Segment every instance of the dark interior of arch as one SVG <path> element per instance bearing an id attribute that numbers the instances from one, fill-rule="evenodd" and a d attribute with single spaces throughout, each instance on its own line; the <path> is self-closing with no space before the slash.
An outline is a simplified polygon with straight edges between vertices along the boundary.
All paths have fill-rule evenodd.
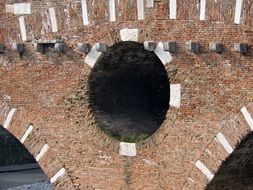
<path id="1" fill-rule="evenodd" d="M 15 165 L 31 163 L 35 163 L 36 162 L 32 155 L 28 152 L 26 148 L 13 136 L 6 130 L 1 126 L 0 127 L 0 166 Z"/>
<path id="2" fill-rule="evenodd" d="M 52 190 L 53 188 L 50 182 L 47 177 L 39 166 L 34 158 L 25 147 L 24 145 L 5 129 L 0 125 L 0 189 L 43 189 Z"/>
<path id="3" fill-rule="evenodd" d="M 221 166 L 213 179 L 208 185 L 205 190 L 249 190 L 253 189 L 253 133 L 250 133 L 237 147 L 231 155 L 225 160 Z"/>
<path id="4" fill-rule="evenodd" d="M 109 48 L 109 50 L 99 62 L 93 68 L 89 77 L 89 97 L 90 105 L 94 113 L 96 121 L 103 130 L 120 140 L 129 141 L 135 141 L 142 140 L 155 132 L 165 119 L 167 111 L 169 108 L 170 86 L 168 76 L 164 66 L 154 52 L 146 51 L 142 44 L 134 42 L 121 42 Z"/>

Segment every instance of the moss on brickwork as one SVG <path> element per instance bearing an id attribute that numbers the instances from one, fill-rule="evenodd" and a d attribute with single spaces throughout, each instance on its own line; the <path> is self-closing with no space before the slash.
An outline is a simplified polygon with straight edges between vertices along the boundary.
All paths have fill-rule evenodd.
<path id="1" fill-rule="evenodd" d="M 143 141 L 144 140 L 150 136 L 149 134 L 133 135 L 121 135 L 115 134 L 111 133 L 113 134 L 108 134 L 110 135 L 114 138 L 122 142 L 130 142 L 130 143 Z"/>

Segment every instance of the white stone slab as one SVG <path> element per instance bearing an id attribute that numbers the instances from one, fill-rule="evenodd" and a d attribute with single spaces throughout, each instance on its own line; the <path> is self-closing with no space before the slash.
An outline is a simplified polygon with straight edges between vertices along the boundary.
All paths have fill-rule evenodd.
<path id="1" fill-rule="evenodd" d="M 32 131 L 34 127 L 32 126 L 34 125 L 29 125 L 29 126 L 22 137 L 20 141 L 22 144 L 23 144 L 29 135 Z"/>
<path id="2" fill-rule="evenodd" d="M 115 4 L 115 0 L 109 0 L 109 6 L 110 20 L 112 22 L 116 21 L 116 15 Z"/>
<path id="3" fill-rule="evenodd" d="M 192 178 L 188 177 L 188 179 L 191 183 L 195 183 L 195 182 Z"/>
<path id="4" fill-rule="evenodd" d="M 164 65 L 171 62 L 172 61 L 172 57 L 170 53 L 166 51 L 164 51 L 163 44 L 162 42 L 159 42 L 154 52 L 156 53 L 156 54 Z"/>
<path id="5" fill-rule="evenodd" d="M 120 142 L 120 147 L 119 154 L 123 156 L 128 156 L 132 157 L 136 156 L 137 152 L 136 154 L 136 145 L 137 144 L 133 143 Z"/>
<path id="6" fill-rule="evenodd" d="M 14 13 L 15 15 L 22 14 L 31 14 L 31 4 L 29 3 L 14 3 Z"/>
<path id="7" fill-rule="evenodd" d="M 14 13 L 14 5 L 12 4 L 7 4 L 6 3 L 5 8 L 6 13 Z"/>
<path id="8" fill-rule="evenodd" d="M 137 0 L 137 10 L 138 20 L 144 20 L 144 0 Z"/>
<path id="9" fill-rule="evenodd" d="M 137 29 L 130 29 L 124 28 L 126 29 L 121 29 L 120 32 L 120 37 L 121 41 L 133 41 L 137 42 L 138 40 L 138 36 L 139 30 Z"/>
<path id="10" fill-rule="evenodd" d="M 170 0 L 170 6 L 169 4 L 170 14 L 170 19 L 176 19 L 177 15 L 177 0 Z"/>
<path id="11" fill-rule="evenodd" d="M 50 20 L 51 22 L 52 32 L 57 32 L 58 31 L 57 22 L 55 10 L 54 6 L 53 8 L 49 8 Z"/>
<path id="12" fill-rule="evenodd" d="M 243 107 L 241 110 L 241 111 L 243 115 L 251 130 L 252 132 L 253 130 L 253 118 L 252 117 L 248 111 L 246 107 Z"/>
<path id="13" fill-rule="evenodd" d="M 155 162 L 144 158 L 143 160 L 146 165 L 154 166 L 157 165 Z"/>
<path id="14" fill-rule="evenodd" d="M 50 148 L 48 144 L 45 144 L 42 148 L 41 150 L 38 154 L 35 159 L 36 159 L 37 162 L 44 156 L 49 149 Z"/>
<path id="15" fill-rule="evenodd" d="M 181 84 L 171 84 L 170 87 L 170 106 L 177 108 L 179 108 L 181 103 Z"/>
<path id="16" fill-rule="evenodd" d="M 206 18 L 206 0 L 201 0 L 200 3 L 200 20 L 205 20 Z"/>
<path id="17" fill-rule="evenodd" d="M 27 41 L 27 36 L 26 29 L 25 20 L 24 16 L 20 16 L 22 17 L 19 17 L 19 21 L 20 29 L 21 37 L 22 41 Z"/>
<path id="18" fill-rule="evenodd" d="M 9 112 L 3 126 L 5 129 L 8 129 L 9 125 L 10 126 L 13 116 L 17 109 L 16 108 L 12 108 Z"/>
<path id="19" fill-rule="evenodd" d="M 95 44 L 91 49 L 89 53 L 88 54 L 85 59 L 85 63 L 86 63 L 91 67 L 92 67 L 102 58 L 103 54 L 104 53 L 96 51 L 96 49 Z"/>
<path id="20" fill-rule="evenodd" d="M 205 164 L 198 160 L 195 164 L 196 167 L 207 177 L 208 181 L 211 181 L 213 179 L 214 175 L 215 174 L 211 174 L 213 173 L 205 166 Z"/>
<path id="21" fill-rule="evenodd" d="M 57 172 L 50 180 L 51 183 L 53 183 L 57 181 L 58 179 L 64 175 L 66 171 L 65 168 L 63 168 Z"/>
<path id="22" fill-rule="evenodd" d="M 41 14 L 42 18 L 42 22 L 41 27 L 42 25 L 41 31 L 41 35 L 44 35 L 50 32 L 49 29 L 51 28 L 50 13 L 49 15 L 48 11 L 42 11 Z"/>
<path id="23" fill-rule="evenodd" d="M 154 0 L 147 0 L 147 7 L 150 8 L 154 7 Z"/>
<path id="24" fill-rule="evenodd" d="M 236 0 L 236 5 L 235 12 L 234 23 L 236 24 L 240 24 L 242 11 L 243 1 L 244 0 Z"/>
<path id="25" fill-rule="evenodd" d="M 231 154 L 232 153 L 234 149 L 233 148 L 229 143 L 225 137 L 221 132 L 219 132 L 216 137 L 219 142 L 224 148 L 228 153 L 229 154 Z"/>
<path id="26" fill-rule="evenodd" d="M 71 19 L 69 7 L 65 8 L 64 9 L 64 13 L 66 17 L 65 23 L 66 23 L 68 29 L 70 30 L 71 26 Z"/>
<path id="27" fill-rule="evenodd" d="M 88 13 L 87 1 L 85 0 L 81 0 L 82 13 L 83 23 L 84 25 L 88 25 L 89 24 Z"/>

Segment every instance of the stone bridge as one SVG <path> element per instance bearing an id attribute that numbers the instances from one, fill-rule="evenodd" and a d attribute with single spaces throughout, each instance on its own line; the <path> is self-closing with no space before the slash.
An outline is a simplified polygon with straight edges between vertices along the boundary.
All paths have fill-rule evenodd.
<path id="1" fill-rule="evenodd" d="M 122 1 L 116 0 L 43 0 L 39 1 L 23 0 L 3 0 L 0 4 L 0 71 L 1 75 L 0 86 L 0 124 L 20 141 L 34 157 L 50 180 L 55 189 L 65 190 L 86 189 L 112 189 L 187 190 L 202 190 L 213 179 L 225 159 L 231 155 L 241 142 L 253 129 L 253 103 L 253 69 L 252 65 L 253 23 L 253 8 L 251 0 L 129 0 Z M 117 133 L 124 134 L 139 127 L 141 132 L 148 133 L 149 137 L 137 142 L 122 142 L 108 134 L 108 130 L 114 130 L 118 126 L 122 127 Z M 107 127 L 101 130 L 101 124 Z M 145 91 L 140 90 L 145 85 Z"/>

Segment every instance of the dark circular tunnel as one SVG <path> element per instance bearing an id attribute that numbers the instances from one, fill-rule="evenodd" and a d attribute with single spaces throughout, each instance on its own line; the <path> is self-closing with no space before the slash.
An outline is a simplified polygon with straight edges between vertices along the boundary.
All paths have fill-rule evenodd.
<path id="1" fill-rule="evenodd" d="M 252 190 L 253 188 L 253 132 L 250 133 L 250 134 L 246 136 L 233 152 L 222 164 L 212 180 L 208 185 L 205 190 Z"/>
<path id="2" fill-rule="evenodd" d="M 168 75 L 164 66 L 154 52 L 146 51 L 142 44 L 134 42 L 121 42 L 109 48 L 108 52 L 103 57 L 93 68 L 89 77 L 89 99 L 90 105 L 94 113 L 96 121 L 102 130 L 121 141 L 135 141 L 142 140 L 153 134 L 157 130 L 164 120 L 169 107 L 170 87 Z"/>

